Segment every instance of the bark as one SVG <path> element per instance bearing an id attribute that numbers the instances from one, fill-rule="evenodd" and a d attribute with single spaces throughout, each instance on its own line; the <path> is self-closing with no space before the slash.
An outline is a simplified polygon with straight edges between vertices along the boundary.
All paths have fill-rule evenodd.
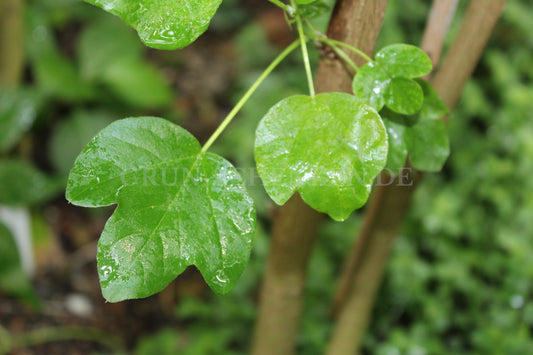
<path id="1" fill-rule="evenodd" d="M 24 62 L 24 25 L 23 18 L 24 4 L 22 0 L 0 0 L 0 85 L 13 86 L 17 86 L 21 79 Z"/>
<path id="2" fill-rule="evenodd" d="M 420 178 L 415 176 L 415 183 L 407 187 L 392 186 L 377 187 L 372 199 L 361 234 L 346 265 L 336 297 L 336 308 L 339 312 L 337 322 L 327 354 L 358 354 L 365 334 L 376 293 L 383 275 L 393 242 L 401 227 L 408 207 L 410 198 Z M 489 37 L 505 5 L 505 0 L 488 1 L 484 0 L 472 0 L 468 8 L 460 31 L 441 68 L 435 76 L 434 86 L 451 110 L 456 105 L 465 84 L 470 77 L 481 55 Z"/>
<path id="3" fill-rule="evenodd" d="M 259 317 L 256 326 L 252 347 L 252 355 L 287 355 L 295 352 L 300 320 L 304 287 L 309 260 L 321 221 L 323 216 L 306 205 L 296 194 L 283 206 L 278 209 L 273 219 L 273 231 L 270 251 L 260 296 Z M 369 54 L 372 54 L 382 23 L 387 0 L 341 0 L 336 3 L 328 30 L 328 37 L 348 43 L 355 46 Z M 316 92 L 342 91 L 351 92 L 351 79 L 341 61 L 329 52 L 320 58 L 316 80 Z M 362 64 L 361 58 L 352 57 L 357 63 Z"/>

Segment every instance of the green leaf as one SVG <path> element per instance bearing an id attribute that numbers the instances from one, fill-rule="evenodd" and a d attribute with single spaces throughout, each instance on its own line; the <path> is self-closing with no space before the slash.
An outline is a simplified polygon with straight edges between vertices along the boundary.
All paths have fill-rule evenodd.
<path id="1" fill-rule="evenodd" d="M 15 89 L 0 87 L 0 151 L 4 151 L 9 150 L 32 125 L 36 117 L 41 101 L 40 96 L 34 91 L 27 89 Z"/>
<path id="2" fill-rule="evenodd" d="M 353 210 L 362 206 L 368 198 L 373 180 L 385 165 L 388 147 L 386 131 L 380 117 L 376 111 L 354 96 L 342 93 L 327 93 L 318 95 L 314 98 L 302 95 L 286 98 L 273 107 L 261 121 L 256 131 L 255 155 L 259 174 L 270 197 L 278 204 L 283 204 L 296 192 L 300 193 L 305 202 L 315 209 L 328 214 L 335 220 L 342 220 L 348 217 Z"/>
<path id="3" fill-rule="evenodd" d="M 183 47 L 195 41 L 207 28 L 222 0 L 184 0 L 180 1 L 166 0 L 86 0 L 86 1 L 120 17 L 128 24 L 136 29 L 142 41 L 147 45 L 154 48 L 171 50 Z"/>
<path id="4" fill-rule="evenodd" d="M 422 89 L 418 83 L 410 79 L 400 78 L 393 78 L 389 83 L 384 95 L 385 102 L 388 107 L 395 112 L 407 115 L 411 115 L 414 114 L 421 109 L 423 103 L 424 97 Z"/>
<path id="5" fill-rule="evenodd" d="M 97 258 L 101 285 L 104 297 L 111 302 L 132 298 L 146 297 L 161 290 L 188 266 L 194 264 L 214 291 L 224 294 L 231 289 L 242 272 L 249 257 L 255 226 L 255 213 L 253 204 L 236 169 L 219 155 L 202 153 L 198 141 L 187 131 L 161 118 L 143 117 L 116 121 L 98 134 L 86 147 L 77 159 L 70 174 L 66 194 L 68 201 L 81 206 L 92 207 L 119 204 L 107 223 L 99 242 Z"/>
<path id="6" fill-rule="evenodd" d="M 353 88 L 354 94 L 364 100 L 378 111 L 382 109 L 385 105 L 395 112 L 408 115 L 416 113 L 421 108 L 423 100 L 423 93 L 421 87 L 411 79 L 429 73 L 432 68 L 431 61 L 427 54 L 417 47 L 403 44 L 398 44 L 383 48 L 376 56 L 375 61 L 371 61 L 360 68 L 353 80 Z"/>
<path id="7" fill-rule="evenodd" d="M 124 58 L 136 58 L 140 60 L 143 50 L 141 43 L 133 30 L 115 17 L 109 16 L 110 18 L 106 17 L 102 20 L 94 22 L 82 32 L 79 40 L 78 55 L 80 62 L 81 75 L 86 78 L 93 79 L 101 77 L 110 62 L 120 61 Z"/>
<path id="8" fill-rule="evenodd" d="M 448 110 L 438 94 L 427 81 L 418 78 L 417 82 L 424 93 L 423 106 L 417 114 L 412 116 L 404 116 L 385 110 L 381 112 L 389 137 L 389 150 L 386 167 L 395 173 L 404 165 L 407 153 L 412 166 L 418 170 L 431 172 L 441 170 L 450 152 L 448 135 L 445 124 L 440 119 Z"/>
<path id="9" fill-rule="evenodd" d="M 71 102 L 75 102 L 88 100 L 94 97 L 96 93 L 93 87 L 87 82 L 82 79 L 77 68 L 72 61 L 59 52 L 54 43 L 49 40 L 45 43 L 36 46 L 32 51 L 31 57 L 38 87 L 45 93 L 62 99 Z"/>
<path id="10" fill-rule="evenodd" d="M 428 55 L 421 49 L 413 45 L 401 44 L 396 44 L 385 47 L 378 52 L 375 57 L 375 61 L 383 65 L 385 69 L 391 77 L 415 78 L 423 76 L 431 72 L 432 68 L 432 62 Z"/>
<path id="11" fill-rule="evenodd" d="M 147 63 L 135 58 L 122 58 L 108 63 L 105 70 L 102 74 L 103 80 L 117 96 L 133 106 L 146 108 L 153 107 L 159 107 L 169 105 L 172 99 L 172 92 L 159 71 Z"/>
<path id="12" fill-rule="evenodd" d="M 387 168 L 390 175 L 397 175 L 401 168 L 405 166 L 408 153 L 408 149 L 405 137 L 405 129 L 409 129 L 405 125 L 396 122 L 390 119 L 385 119 L 389 116 L 383 115 L 383 120 L 387 130 L 389 146 L 386 168 Z"/>
<path id="13" fill-rule="evenodd" d="M 50 157 L 54 166 L 58 172 L 67 176 L 77 156 L 83 149 L 86 144 L 102 129 L 114 121 L 110 114 L 104 112 L 94 111 L 80 111 L 75 113 L 67 119 L 60 122 L 53 131 L 50 143 Z"/>
<path id="14" fill-rule="evenodd" d="M 29 280 L 22 268 L 17 247 L 13 236 L 7 227 L 0 223 L 0 290 L 1 290 L 22 300 L 35 307 L 39 307 L 40 303 L 34 292 Z"/>
<path id="15" fill-rule="evenodd" d="M 360 68 L 353 80 L 353 86 L 354 94 L 369 105 L 379 111 L 385 106 L 385 93 L 391 80 L 390 77 L 378 63 L 374 62 L 369 62 Z"/>
<path id="16" fill-rule="evenodd" d="M 62 188 L 59 181 L 48 176 L 39 171 L 28 162 L 20 160 L 0 160 L 0 203 L 11 205 L 34 205 L 43 202 L 52 197 Z"/>

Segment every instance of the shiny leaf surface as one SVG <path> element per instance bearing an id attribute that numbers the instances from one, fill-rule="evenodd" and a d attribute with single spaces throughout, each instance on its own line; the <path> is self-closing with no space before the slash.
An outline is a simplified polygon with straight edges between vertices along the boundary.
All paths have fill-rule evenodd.
<path id="1" fill-rule="evenodd" d="M 418 83 L 410 79 L 400 78 L 393 78 L 386 89 L 384 97 L 387 107 L 396 112 L 401 114 L 410 115 L 414 114 L 421 109 L 424 97 L 422 89 Z"/>
<path id="2" fill-rule="evenodd" d="M 402 44 L 387 46 L 377 53 L 375 60 L 366 64 L 359 69 L 353 80 L 353 88 L 354 94 L 364 100 L 378 111 L 385 106 L 398 113 L 410 115 L 420 110 L 423 102 L 423 93 L 421 87 L 412 79 L 429 73 L 432 68 L 431 61 L 425 52 L 414 46 Z"/>
<path id="3" fill-rule="evenodd" d="M 428 55 L 421 49 L 415 46 L 404 44 L 395 44 L 383 48 L 376 54 L 375 58 L 376 62 L 382 64 L 391 77 L 415 78 L 423 76 L 431 72 L 432 68 L 432 62 Z"/>
<path id="4" fill-rule="evenodd" d="M 361 67 L 354 78 L 353 85 L 354 94 L 369 105 L 379 111 L 385 106 L 385 93 L 391 80 L 391 78 L 377 62 L 370 62 Z"/>
<path id="5" fill-rule="evenodd" d="M 142 41 L 148 46 L 160 49 L 175 49 L 183 47 L 191 43 L 203 33 L 207 28 L 222 0 L 183 0 L 179 1 L 167 0 L 86 0 L 86 1 L 120 17 L 127 23 L 136 29 Z"/>
<path id="6" fill-rule="evenodd" d="M 183 129 L 161 118 L 145 117 L 116 121 L 98 134 L 86 147 L 77 159 L 69 177 L 66 199 L 78 205 L 92 207 L 119 204 L 113 215 L 108 221 L 99 242 L 98 255 L 99 276 L 104 297 L 111 302 L 132 298 L 146 297 L 161 290 L 188 266 L 194 264 L 214 291 L 224 294 L 231 289 L 242 272 L 249 257 L 255 226 L 255 213 L 253 204 L 236 169 L 220 156 L 209 153 L 201 153 L 198 141 Z"/>
<path id="7" fill-rule="evenodd" d="M 386 131 L 380 117 L 376 111 L 354 96 L 342 93 L 318 94 L 315 98 L 301 95 L 289 97 L 276 104 L 261 121 L 256 131 L 255 154 L 259 174 L 270 197 L 278 204 L 284 204 L 295 192 L 299 192 L 305 202 L 315 209 L 328 214 L 334 219 L 342 220 L 348 217 L 353 210 L 362 206 L 367 200 L 373 180 L 385 165 L 388 147 Z"/>

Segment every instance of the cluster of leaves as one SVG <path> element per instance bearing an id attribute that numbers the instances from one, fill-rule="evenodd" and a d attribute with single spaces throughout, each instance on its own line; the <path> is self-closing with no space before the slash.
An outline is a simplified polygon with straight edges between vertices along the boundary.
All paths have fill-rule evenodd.
<path id="1" fill-rule="evenodd" d="M 451 146 L 455 148 L 443 175 L 426 174 L 413 201 L 413 207 L 393 253 L 365 345 L 364 354 L 439 354 L 462 353 L 499 354 L 525 354 L 532 348 L 533 308 L 531 302 L 533 287 L 532 243 L 533 227 L 530 216 L 533 212 L 531 178 L 533 173 L 531 136 L 533 129 L 527 114 L 533 109 L 533 91 L 530 84 L 533 79 L 533 43 L 530 36 L 533 26 L 527 15 L 533 8 L 519 1 L 509 1 L 508 8 L 480 67 L 464 93 L 462 102 L 450 120 Z M 190 299 L 177 305 L 177 317 L 190 321 L 186 331 L 165 330 L 152 337 L 145 337 L 139 345 L 138 354 L 165 347 L 168 353 L 179 351 L 194 353 L 224 352 L 230 354 L 246 354 L 248 346 L 242 343 L 251 336 L 250 327 L 253 323 L 253 299 L 267 249 L 268 238 L 259 229 L 250 263 L 233 292 L 223 297 L 211 295 L 209 300 Z M 298 352 L 304 354 L 323 354 L 330 330 L 329 302 L 338 269 L 353 241 L 353 231 L 360 227 L 360 215 L 354 214 L 343 223 L 326 222 L 311 260 Z M 297 78 L 287 80 L 295 70 L 295 64 L 280 69 L 243 111 L 240 118 L 216 148 L 244 166 L 252 166 L 253 139 L 241 139 L 254 130 L 257 116 L 283 97 L 305 89 L 305 78 L 300 71 Z M 392 1 L 381 43 L 396 41 L 415 41 L 427 13 L 424 1 Z M 252 71 L 259 68 L 273 52 L 255 26 L 248 26 L 239 38 L 245 68 Z M 243 75 L 242 87 L 251 81 Z M 249 53 L 250 43 L 254 44 L 254 53 Z M 213 332 L 213 322 L 219 331 Z"/>
<path id="2" fill-rule="evenodd" d="M 99 243 L 99 272 L 104 296 L 111 301 L 147 296 L 160 290 L 190 264 L 195 264 L 215 291 L 225 293 L 233 286 L 249 256 L 255 221 L 255 210 L 235 168 L 220 156 L 206 153 L 210 143 L 203 148 L 183 131 L 156 118 L 129 118 L 111 125 L 96 136 L 77 159 L 69 177 L 66 198 L 74 204 L 91 207 L 119 204 L 119 208 L 108 222 Z M 396 139 L 391 156 L 405 159 L 408 152 L 414 152 L 416 166 L 429 166 L 425 161 L 435 159 L 435 155 L 448 156 L 447 141 L 443 126 L 434 124 L 444 111 L 437 95 L 427 83 L 412 81 L 431 71 L 431 61 L 422 50 L 406 45 L 387 46 L 359 71 L 354 80 L 354 95 L 332 93 L 291 96 L 274 105 L 260 122 L 256 132 L 255 151 L 258 172 L 269 195 L 277 204 L 283 204 L 297 191 L 311 207 L 342 221 L 367 201 L 374 180 L 386 165 L 390 143 L 385 126 L 378 112 L 384 105 L 401 114 L 419 114 L 406 120 L 407 126 L 389 124 L 389 131 Z M 164 49 L 180 48 L 192 42 L 205 30 L 220 2 L 204 1 L 192 5 L 187 2 L 172 4 L 147 1 L 140 3 L 124 0 L 95 3 L 135 27 L 145 44 Z M 280 4 L 299 25 L 299 34 L 303 36 L 297 3 L 308 4 L 304 2 L 291 2 L 290 8 Z M 425 142 L 433 139 L 440 138 L 436 146 L 440 151 L 432 149 L 420 153 Z M 172 184 L 167 182 L 169 169 L 175 175 Z M 434 133 L 430 138 L 422 137 L 427 131 Z M 188 235 L 205 236 L 194 239 Z M 308 52 L 302 46 L 304 58 Z"/>

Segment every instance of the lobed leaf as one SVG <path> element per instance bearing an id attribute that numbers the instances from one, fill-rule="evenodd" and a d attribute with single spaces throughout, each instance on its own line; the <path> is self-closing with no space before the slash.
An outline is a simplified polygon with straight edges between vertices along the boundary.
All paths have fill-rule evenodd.
<path id="1" fill-rule="evenodd" d="M 385 165 L 388 147 L 386 131 L 380 117 L 376 111 L 354 96 L 342 93 L 320 94 L 313 98 L 301 95 L 286 98 L 274 106 L 261 121 L 256 131 L 255 154 L 259 174 L 270 197 L 278 204 L 284 204 L 295 192 L 299 192 L 305 202 L 315 209 L 328 214 L 335 220 L 342 220 L 348 217 L 353 210 L 362 206 L 368 198 L 373 180 Z"/>
<path id="2" fill-rule="evenodd" d="M 225 293 L 231 289 L 242 272 L 250 254 L 252 237 L 255 229 L 255 213 L 252 201 L 245 189 L 243 181 L 234 167 L 220 156 L 202 152 L 198 141 L 187 131 L 163 119 L 151 117 L 117 120 L 98 134 L 86 147 L 77 159 L 70 174 L 66 194 L 68 200 L 78 205 L 92 207 L 119 204 L 105 227 L 99 242 L 97 259 L 103 296 L 109 301 L 114 302 L 130 298 L 146 297 L 161 290 L 189 265 L 196 265 L 213 291 Z"/>
<path id="3" fill-rule="evenodd" d="M 136 29 L 142 41 L 147 45 L 154 48 L 171 50 L 184 47 L 196 40 L 207 28 L 222 0 L 183 0 L 179 1 L 167 0 L 85 0 L 88 2 L 118 16 L 127 23 Z"/>

